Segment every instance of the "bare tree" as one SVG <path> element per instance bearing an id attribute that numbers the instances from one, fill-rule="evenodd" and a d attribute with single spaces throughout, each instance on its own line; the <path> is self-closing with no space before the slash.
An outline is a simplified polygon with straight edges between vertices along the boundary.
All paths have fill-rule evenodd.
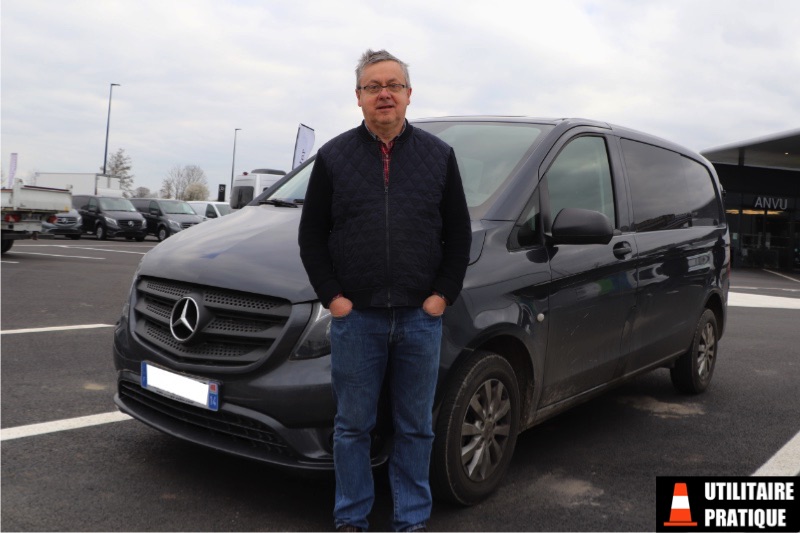
<path id="1" fill-rule="evenodd" d="M 149 188 L 145 187 L 138 187 L 133 191 L 132 198 L 149 198 L 151 195 L 151 191 Z"/>
<path id="2" fill-rule="evenodd" d="M 123 192 L 123 197 L 130 198 L 133 194 L 133 185 L 134 175 L 130 172 L 132 167 L 131 160 L 129 156 L 125 154 L 125 149 L 119 148 L 115 153 L 111 154 L 107 162 L 106 175 L 116 177 L 120 179 L 120 187 Z M 101 173 L 104 168 L 100 167 Z"/>
<path id="3" fill-rule="evenodd" d="M 193 183 L 186 187 L 183 199 L 187 201 L 207 200 L 209 193 L 208 187 L 205 184 L 199 183 Z"/>
<path id="4" fill-rule="evenodd" d="M 207 180 L 205 173 L 201 168 L 195 165 L 188 165 L 184 167 L 176 165 L 168 171 L 167 176 L 162 183 L 161 196 L 165 198 L 172 198 L 173 196 L 178 199 L 185 200 L 187 195 L 187 191 L 190 186 L 197 185 L 201 186 L 205 188 L 205 195 L 203 199 L 208 195 Z"/>

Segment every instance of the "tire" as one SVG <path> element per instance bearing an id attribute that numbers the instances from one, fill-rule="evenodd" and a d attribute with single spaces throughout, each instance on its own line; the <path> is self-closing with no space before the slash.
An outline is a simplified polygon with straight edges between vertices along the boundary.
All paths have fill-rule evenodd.
<path id="1" fill-rule="evenodd" d="M 68 235 L 69 238 L 73 240 L 78 240 L 82 237 L 81 236 L 80 234 L 76 234 L 72 235 Z"/>
<path id="2" fill-rule="evenodd" d="M 170 234 L 169 230 L 165 227 L 162 226 L 158 228 L 156 237 L 159 242 L 163 241 L 164 240 L 170 236 Z"/>
<path id="3" fill-rule="evenodd" d="M 97 239 L 100 240 L 107 240 L 108 236 L 107 235 L 106 229 L 102 224 L 98 224 L 96 227 L 95 234 Z"/>
<path id="4" fill-rule="evenodd" d="M 437 498 L 464 505 L 472 505 L 484 499 L 495 490 L 504 476 L 512 457 L 519 429 L 520 409 L 520 394 L 515 372 L 507 360 L 494 353 L 477 351 L 465 364 L 458 368 L 444 395 L 436 424 L 431 473 L 432 490 Z"/>
<path id="5" fill-rule="evenodd" d="M 13 239 L 3 239 L 1 242 L 0 253 L 4 254 L 10 250 L 12 248 L 14 241 Z"/>
<path id="6" fill-rule="evenodd" d="M 717 357 L 719 333 L 716 317 L 711 309 L 706 309 L 701 316 L 697 324 L 691 348 L 688 352 L 677 359 L 673 368 L 670 369 L 670 374 L 673 385 L 678 391 L 690 394 L 699 394 L 706 390 L 712 378 Z"/>

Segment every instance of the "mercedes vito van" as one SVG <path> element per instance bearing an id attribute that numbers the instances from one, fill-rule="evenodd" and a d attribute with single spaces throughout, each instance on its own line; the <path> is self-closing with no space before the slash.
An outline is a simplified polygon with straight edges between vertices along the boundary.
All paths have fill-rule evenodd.
<path id="1" fill-rule="evenodd" d="M 654 136 L 601 122 L 579 119 L 464 117 L 420 120 L 411 124 L 438 136 L 455 148 L 472 220 L 471 258 L 462 293 L 444 315 L 431 480 L 438 497 L 469 505 L 489 495 L 503 479 L 520 432 L 645 372 L 665 368 L 678 392 L 703 393 L 712 379 L 725 326 L 729 283 L 730 245 L 720 185 L 712 165 L 697 153 Z M 334 403 L 330 383 L 329 313 L 315 297 L 300 260 L 296 234 L 314 158 L 310 159 L 237 213 L 204 223 L 189 235 L 179 234 L 148 253 L 141 262 L 114 334 L 113 354 L 118 376 L 117 404 L 122 411 L 168 434 L 226 452 L 293 469 L 331 470 Z M 391 424 L 379 423 L 374 433 L 373 462 L 384 463 L 392 443 Z M 384 188 L 379 169 L 375 186 Z"/>
<path id="2" fill-rule="evenodd" d="M 73 207 L 77 210 L 82 222 L 82 232 L 93 234 L 100 240 L 121 236 L 129 239 L 144 240 L 146 235 L 146 227 L 144 219 L 127 198 L 91 195 L 73 195 L 72 199 Z"/>
<path id="3" fill-rule="evenodd" d="M 171 235 L 195 225 L 203 221 L 202 217 L 198 216 L 188 203 L 182 200 L 166 199 L 136 198 L 131 200 L 136 209 L 145 217 L 147 228 L 147 233 L 155 235 L 158 241 L 162 241 Z"/>

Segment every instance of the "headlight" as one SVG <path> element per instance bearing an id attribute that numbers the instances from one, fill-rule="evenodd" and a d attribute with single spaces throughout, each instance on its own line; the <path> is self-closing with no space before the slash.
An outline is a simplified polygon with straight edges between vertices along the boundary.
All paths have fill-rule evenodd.
<path id="1" fill-rule="evenodd" d="M 82 217 L 79 215 L 76 220 L 76 225 L 81 225 L 82 223 Z"/>
<path id="2" fill-rule="evenodd" d="M 169 220 L 168 223 L 171 229 L 176 230 L 174 231 L 179 231 L 182 229 L 180 223 L 177 222 L 172 220 Z"/>
<path id="3" fill-rule="evenodd" d="M 105 220 L 108 225 L 114 226 L 118 226 L 118 222 L 116 219 L 108 217 L 104 217 Z"/>
<path id="4" fill-rule="evenodd" d="M 324 356 L 331 353 L 330 334 L 331 317 L 330 312 L 318 302 L 316 302 L 312 311 L 312 318 L 309 326 L 299 342 L 299 346 L 292 356 L 291 359 L 310 359 Z"/>

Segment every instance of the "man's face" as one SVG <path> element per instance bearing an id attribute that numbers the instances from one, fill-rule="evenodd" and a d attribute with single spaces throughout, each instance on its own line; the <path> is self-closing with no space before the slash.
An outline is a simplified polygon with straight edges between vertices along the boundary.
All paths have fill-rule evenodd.
<path id="1" fill-rule="evenodd" d="M 392 93 L 387 87 L 375 95 L 369 94 L 363 90 L 356 90 L 359 108 L 361 107 L 367 126 L 375 132 L 401 126 L 405 118 L 406 108 L 410 104 L 411 88 L 407 88 L 397 93 Z M 385 86 L 392 83 L 407 84 L 401 67 L 396 61 L 387 61 L 371 64 L 365 68 L 359 81 L 359 86 L 374 84 Z"/>

